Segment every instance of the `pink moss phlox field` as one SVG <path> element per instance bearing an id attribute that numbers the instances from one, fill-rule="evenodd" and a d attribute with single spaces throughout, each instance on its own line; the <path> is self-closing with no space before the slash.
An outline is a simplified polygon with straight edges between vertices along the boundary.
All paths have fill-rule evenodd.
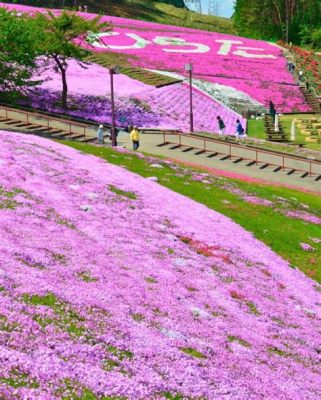
<path id="1" fill-rule="evenodd" d="M 185 84 L 179 84 L 157 89 L 121 74 L 115 74 L 114 79 L 116 106 L 116 121 L 118 126 L 136 125 L 147 128 L 159 128 L 178 129 L 184 132 L 189 132 L 189 111 L 186 105 L 189 103 L 189 87 Z M 60 107 L 61 88 L 62 84 L 60 74 L 47 71 L 40 77 L 44 80 L 40 88 L 31 90 L 29 103 L 32 107 L 58 113 L 64 113 L 75 116 L 96 121 L 100 123 L 111 123 L 110 80 L 108 70 L 96 64 L 88 64 L 81 67 L 75 60 L 70 60 L 68 71 L 69 100 L 70 109 L 64 110 Z M 240 115 L 218 103 L 199 91 L 194 90 L 194 126 L 196 131 L 218 132 L 218 125 L 215 116 L 220 115 L 224 120 L 226 127 L 225 134 L 235 134 L 236 119 L 240 119 L 243 127 L 246 128 L 246 121 Z"/>
<path id="2" fill-rule="evenodd" d="M 164 393 L 179 394 L 184 398 L 211 399 L 316 399 L 321 397 L 320 374 L 321 287 L 298 271 L 290 268 L 287 263 L 242 228 L 224 216 L 146 179 L 104 161 L 42 138 L 0 131 L 0 138 L 0 379 L 0 399 L 45 399 L 82 398 L 81 391 L 93 393 L 96 398 L 111 396 L 136 400 L 164 398 Z"/>
<path id="3" fill-rule="evenodd" d="M 212 82 L 232 87 L 247 94 L 268 108 L 269 101 L 273 100 L 278 112 L 311 111 L 310 107 L 306 102 L 293 77 L 286 68 L 286 61 L 282 54 L 282 50 L 277 46 L 267 42 L 216 33 L 139 21 L 107 16 L 103 16 L 101 20 L 112 24 L 115 35 L 100 38 L 100 44 L 104 42 L 105 48 L 89 45 L 85 41 L 81 44 L 97 52 L 112 51 L 124 53 L 135 56 L 132 60 L 133 65 L 145 68 L 179 72 L 183 72 L 185 63 L 192 62 L 194 67 L 194 76 Z M 0 3 L 1 6 L 23 12 L 45 12 L 43 8 L 30 7 Z M 86 18 L 93 18 L 94 14 L 79 13 Z M 228 44 L 221 42 L 227 40 L 232 42 Z M 183 40 L 190 45 L 182 44 Z M 260 58 L 267 55 L 271 58 Z M 244 52 L 251 55 L 244 56 Z"/>

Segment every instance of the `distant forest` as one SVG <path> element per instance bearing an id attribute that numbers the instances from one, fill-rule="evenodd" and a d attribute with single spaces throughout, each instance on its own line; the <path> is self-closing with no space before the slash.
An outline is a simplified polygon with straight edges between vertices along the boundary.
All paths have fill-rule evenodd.
<path id="1" fill-rule="evenodd" d="M 321 48 L 321 0 L 235 0 L 235 10 L 233 20 L 236 28 L 241 35 L 258 39 L 277 40 L 282 39 L 288 42 L 310 45 L 317 48 Z"/>

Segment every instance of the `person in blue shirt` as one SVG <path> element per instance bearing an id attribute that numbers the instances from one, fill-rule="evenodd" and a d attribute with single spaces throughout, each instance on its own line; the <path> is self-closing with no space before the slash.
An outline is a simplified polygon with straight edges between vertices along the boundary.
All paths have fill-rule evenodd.
<path id="1" fill-rule="evenodd" d="M 246 136 L 244 128 L 243 128 L 241 123 L 239 119 L 237 119 L 236 124 L 236 139 L 238 142 L 238 138 L 244 139 Z"/>

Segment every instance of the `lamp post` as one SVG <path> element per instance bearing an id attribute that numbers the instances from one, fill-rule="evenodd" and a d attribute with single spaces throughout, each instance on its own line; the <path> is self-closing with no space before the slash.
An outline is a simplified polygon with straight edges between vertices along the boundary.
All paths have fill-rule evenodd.
<path id="1" fill-rule="evenodd" d="M 112 114 L 112 118 L 111 131 L 112 147 L 117 146 L 117 141 L 115 123 L 115 116 L 114 87 L 114 78 L 113 80 L 114 75 L 119 73 L 120 71 L 119 67 L 115 66 L 117 67 L 111 68 L 109 70 L 110 77 L 111 93 L 111 100 Z"/>
<path id="2" fill-rule="evenodd" d="M 193 115 L 193 105 L 192 86 L 192 78 L 193 64 L 191 63 L 187 63 L 189 64 L 185 64 L 185 71 L 188 72 L 189 72 L 190 93 L 190 132 L 192 133 L 194 132 Z"/>

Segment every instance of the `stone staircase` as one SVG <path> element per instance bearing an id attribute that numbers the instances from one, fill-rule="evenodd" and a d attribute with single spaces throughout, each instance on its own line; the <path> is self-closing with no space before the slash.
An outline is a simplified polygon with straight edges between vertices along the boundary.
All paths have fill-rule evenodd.
<path id="1" fill-rule="evenodd" d="M 135 79 L 149 85 L 159 88 L 170 85 L 182 82 L 181 79 L 174 78 L 156 73 L 142 68 L 129 66 L 131 64 L 126 65 L 121 65 L 121 73 L 133 79 Z M 114 57 L 109 53 L 94 53 L 86 58 L 86 61 L 95 63 L 99 64 L 107 69 L 111 68 L 115 63 Z"/>
<path id="2" fill-rule="evenodd" d="M 299 78 L 298 69 L 297 67 L 294 72 L 294 76 L 304 97 L 313 110 L 314 113 L 320 113 L 321 111 L 321 104 L 317 97 L 316 96 L 312 91 L 313 90 L 307 90 L 304 82 L 300 82 Z M 295 58 L 291 52 L 291 51 L 285 48 L 283 48 L 283 54 L 288 61 L 293 63 L 296 64 Z"/>
<path id="3" fill-rule="evenodd" d="M 267 141 L 276 142 L 289 142 L 289 140 L 288 136 L 285 131 L 279 118 L 279 132 L 275 132 L 275 127 L 272 116 L 270 115 L 265 115 L 264 118 L 264 126 L 266 135 L 266 139 Z"/>
<path id="4" fill-rule="evenodd" d="M 34 134 L 54 139 L 71 140 L 76 140 L 82 142 L 93 142 L 97 139 L 92 133 L 90 134 L 86 133 L 86 125 L 71 121 L 56 118 L 52 120 L 56 126 L 50 126 L 48 117 L 44 115 L 38 114 L 27 113 L 22 110 L 20 114 L 18 110 L 9 110 L 9 112 L 4 112 L 5 110 L 0 107 L 0 128 L 26 133 Z M 93 132 L 92 127 L 87 126 Z"/>
<path id="5" fill-rule="evenodd" d="M 318 99 L 316 97 L 312 92 L 307 90 L 305 85 L 301 85 L 300 83 L 299 87 L 309 105 L 311 106 L 314 112 L 315 113 L 319 113 L 321 112 L 320 103 Z"/>

